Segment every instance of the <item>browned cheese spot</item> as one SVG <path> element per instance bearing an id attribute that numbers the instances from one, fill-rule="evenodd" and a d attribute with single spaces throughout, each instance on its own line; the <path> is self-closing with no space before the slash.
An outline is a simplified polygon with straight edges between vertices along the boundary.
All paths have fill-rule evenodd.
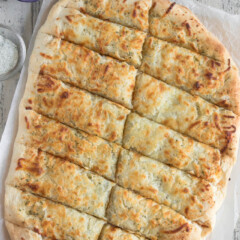
<path id="1" fill-rule="evenodd" d="M 186 215 L 188 215 L 189 209 L 189 207 L 186 207 L 184 211 Z"/>
<path id="2" fill-rule="evenodd" d="M 35 232 L 39 234 L 40 234 L 40 232 L 38 228 L 34 227 L 33 230 Z"/>
<path id="3" fill-rule="evenodd" d="M 38 162 L 30 162 L 27 160 L 23 158 L 19 158 L 18 161 L 16 170 L 24 170 L 36 175 L 39 176 L 42 174 L 43 170 L 39 164 Z"/>
<path id="4" fill-rule="evenodd" d="M 198 81 L 194 84 L 194 88 L 197 90 L 198 90 L 204 85 L 200 84 Z"/>
<path id="5" fill-rule="evenodd" d="M 104 73 L 105 74 L 106 74 L 109 68 L 109 66 L 108 64 L 105 68 Z"/>
<path id="6" fill-rule="evenodd" d="M 52 59 L 53 57 L 44 53 L 41 52 L 40 55 L 45 58 L 48 59 Z"/>
<path id="7" fill-rule="evenodd" d="M 32 183 L 27 183 L 24 185 L 28 187 L 34 192 L 36 192 L 39 188 L 38 184 L 34 183 L 36 184 Z"/>
<path id="8" fill-rule="evenodd" d="M 199 121 L 197 121 L 189 126 L 189 131 L 191 129 L 200 123 L 201 123 L 200 119 Z"/>
<path id="9" fill-rule="evenodd" d="M 234 116 L 227 115 L 223 115 L 224 118 L 234 118 Z"/>
<path id="10" fill-rule="evenodd" d="M 228 129 L 225 131 L 225 138 L 226 142 L 225 146 L 221 149 L 221 153 L 225 152 L 228 147 L 228 146 L 230 143 L 232 139 L 232 134 L 236 132 L 236 127 L 233 125 L 232 125 L 228 127 L 224 127 L 224 129 Z"/>
<path id="11" fill-rule="evenodd" d="M 204 75 L 210 80 L 211 80 L 213 75 L 211 72 L 208 72 Z"/>
<path id="12" fill-rule="evenodd" d="M 214 123 L 216 127 L 220 132 L 221 130 L 219 123 L 219 118 L 217 114 L 214 116 Z"/>
<path id="13" fill-rule="evenodd" d="M 80 11 L 85 14 L 86 13 L 84 8 L 80 7 Z"/>
<path id="14" fill-rule="evenodd" d="M 27 117 L 26 115 L 24 119 L 25 119 L 27 129 L 31 128 L 30 127 L 30 125 Z"/>
<path id="15" fill-rule="evenodd" d="M 176 3 L 174 2 L 173 2 L 166 11 L 164 15 L 166 15 L 170 13 L 170 12 L 173 8 Z"/>
<path id="16" fill-rule="evenodd" d="M 186 26 L 189 36 L 191 36 L 191 29 L 190 24 L 186 22 L 185 26 Z"/>
<path id="17" fill-rule="evenodd" d="M 180 231 L 184 228 L 186 228 L 186 231 L 189 231 L 188 224 L 189 223 L 186 223 L 182 225 L 178 228 L 174 230 L 166 231 L 163 232 L 167 234 L 172 234 L 176 233 Z"/>
<path id="18" fill-rule="evenodd" d="M 64 99 L 68 98 L 69 94 L 68 92 L 64 92 L 61 94 L 61 98 Z"/>
<path id="19" fill-rule="evenodd" d="M 156 7 L 157 3 L 155 1 L 152 6 L 152 10 L 153 9 Z"/>
<path id="20" fill-rule="evenodd" d="M 132 14 L 133 18 L 136 18 L 137 15 L 136 10 L 137 9 L 134 9 Z"/>
<path id="21" fill-rule="evenodd" d="M 73 22 L 72 17 L 68 15 L 69 16 L 65 16 L 65 17 L 71 24 Z"/>

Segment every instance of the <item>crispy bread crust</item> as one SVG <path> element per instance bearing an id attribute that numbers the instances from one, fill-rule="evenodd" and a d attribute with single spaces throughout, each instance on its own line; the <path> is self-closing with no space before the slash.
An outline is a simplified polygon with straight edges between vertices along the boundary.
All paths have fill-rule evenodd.
<path id="1" fill-rule="evenodd" d="M 41 240 L 43 239 L 41 235 L 34 232 L 26 228 L 20 227 L 16 225 L 11 223 L 12 222 L 5 221 L 5 224 L 11 239 L 12 240 Z"/>

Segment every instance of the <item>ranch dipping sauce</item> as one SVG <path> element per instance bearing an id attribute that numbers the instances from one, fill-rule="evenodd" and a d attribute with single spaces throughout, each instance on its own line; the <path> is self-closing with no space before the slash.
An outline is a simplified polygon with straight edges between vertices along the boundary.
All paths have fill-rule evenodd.
<path id="1" fill-rule="evenodd" d="M 0 36 L 0 75 L 2 75 L 9 72 L 10 71 L 15 67 L 18 61 L 18 49 L 16 45 L 11 41 L 10 40 L 5 38 L 1 35 Z"/>

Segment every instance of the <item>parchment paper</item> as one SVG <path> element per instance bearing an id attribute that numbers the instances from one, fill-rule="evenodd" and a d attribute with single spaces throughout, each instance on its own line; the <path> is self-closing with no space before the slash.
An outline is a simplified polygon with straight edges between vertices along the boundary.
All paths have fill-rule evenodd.
<path id="1" fill-rule="evenodd" d="M 12 148 L 18 125 L 18 105 L 23 94 L 27 76 L 27 69 L 29 56 L 31 53 L 37 32 L 39 28 L 44 22 L 51 7 L 57 0 L 44 0 L 41 9 L 30 44 L 25 64 L 22 70 L 12 103 L 5 129 L 3 133 L 0 145 L 0 181 L 1 179 L 0 190 L 1 203 L 0 214 L 0 240 L 8 240 L 9 237 L 5 228 L 3 219 L 4 183 L 8 170 L 11 157 Z M 175 2 L 186 6 L 192 10 L 210 31 L 214 33 L 227 48 L 240 69 L 240 15 L 232 15 L 228 14 L 223 11 L 216 9 L 188 0 L 178 0 Z M 215 229 L 208 239 L 215 240 L 231 240 L 234 236 L 234 230 L 239 216 L 240 196 L 240 172 L 238 173 L 240 169 L 240 160 L 239 158 L 240 154 L 238 154 L 238 160 L 232 172 L 231 179 L 229 182 L 227 194 L 225 201 L 218 213 Z M 235 230 L 235 236 L 234 240 L 240 240 L 236 237 L 237 233 Z"/>

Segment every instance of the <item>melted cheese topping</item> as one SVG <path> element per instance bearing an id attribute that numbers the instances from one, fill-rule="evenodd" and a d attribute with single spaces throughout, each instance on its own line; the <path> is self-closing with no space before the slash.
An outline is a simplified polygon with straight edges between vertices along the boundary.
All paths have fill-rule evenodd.
<path id="1" fill-rule="evenodd" d="M 211 104 L 196 96 L 193 96 L 183 91 L 155 79 L 145 74 L 140 74 L 137 79 L 133 102 L 134 108 L 136 111 L 148 118 L 171 128 L 194 138 L 199 141 L 217 148 L 220 150 L 224 150 L 226 148 L 236 150 L 231 146 L 235 141 L 237 133 L 233 132 L 229 143 L 229 131 L 234 130 L 239 121 L 239 117 L 234 114 L 230 111 L 223 109 Z M 229 153 L 232 155 L 235 153 Z"/>
<path id="2" fill-rule="evenodd" d="M 13 222 L 20 226 L 25 227 L 38 233 L 46 237 L 53 239 L 63 239 L 70 240 L 74 239 L 79 240 L 97 240 L 103 226 L 104 222 L 96 218 L 69 208 L 59 204 L 57 204 L 43 198 L 37 197 L 31 194 L 23 192 L 7 185 L 6 191 L 5 202 L 6 210 L 5 215 L 8 221 Z"/>
<path id="3" fill-rule="evenodd" d="M 21 146 L 22 150 L 21 155 L 14 155 L 12 160 L 16 171 L 8 178 L 7 183 L 13 186 L 64 204 L 86 213 L 96 216 L 100 218 L 105 218 L 105 213 L 109 197 L 113 184 L 101 177 L 79 167 L 67 161 L 34 149 Z"/>
<path id="4" fill-rule="evenodd" d="M 107 217 L 110 223 L 121 227 L 125 229 L 139 233 L 153 240 L 160 239 L 191 239 L 191 234 L 199 234 L 200 230 L 196 225 L 191 223 L 182 216 L 169 208 L 158 204 L 150 200 L 137 195 L 130 191 L 119 187 L 115 187 L 111 195 L 109 206 L 107 213 Z"/>
<path id="5" fill-rule="evenodd" d="M 29 110 L 24 112 L 23 116 L 20 119 L 20 123 L 23 133 L 18 141 L 22 144 L 45 151 L 59 157 L 66 158 L 77 164 L 93 171 L 109 179 L 113 180 L 115 179 L 116 165 L 120 147 L 114 143 L 108 142 L 102 139 L 68 127 L 56 121 L 43 116 L 33 111 Z"/>
<path id="6" fill-rule="evenodd" d="M 216 193 L 217 189 L 208 182 L 204 180 L 193 177 L 180 170 L 173 168 L 154 160 L 126 150 L 122 150 L 120 156 L 118 164 L 117 179 L 118 184 L 119 184 L 125 188 L 129 188 L 139 193 L 147 198 L 150 198 L 161 204 L 168 206 L 185 216 L 189 219 L 197 221 L 201 218 L 207 219 L 207 217 L 214 207 L 216 203 Z"/>
<path id="7" fill-rule="evenodd" d="M 37 62 L 31 70 L 36 73 L 36 64 L 38 65 L 42 74 L 49 75 L 55 78 L 100 95 L 130 108 L 132 107 L 131 100 L 134 87 L 137 70 L 132 66 L 125 63 L 121 63 L 111 58 L 102 56 L 95 52 L 84 47 L 73 44 L 51 36 L 46 34 L 41 33 L 38 37 L 38 41 L 35 43 L 35 47 L 33 55 L 34 60 L 32 61 Z"/>
<path id="8" fill-rule="evenodd" d="M 121 106 L 104 99 L 91 94 L 85 91 L 70 87 L 63 83 L 48 76 L 43 76 L 39 75 L 35 84 L 35 93 L 32 100 L 32 104 L 28 104 L 27 108 L 32 108 L 38 112 L 47 116 L 58 120 L 70 126 L 104 138 L 111 141 L 121 143 L 124 124 L 129 110 L 128 110 Z"/>
<path id="9" fill-rule="evenodd" d="M 75 9 L 65 8 L 59 13 L 59 16 L 54 16 L 54 18 L 48 20 L 51 22 L 51 26 L 47 25 L 44 25 L 41 30 L 46 33 L 51 34 L 57 37 L 60 37 L 74 43 L 83 45 L 88 48 L 96 51 L 102 54 L 111 56 L 118 59 L 137 66 L 140 64 L 142 56 L 141 55 L 142 47 L 147 33 L 121 26 L 117 24 L 112 23 L 94 18 L 88 15 L 85 15 Z"/>
<path id="10" fill-rule="evenodd" d="M 108 20 L 130 27 L 134 27 L 144 31 L 148 30 L 148 16 L 149 10 L 151 6 L 152 0 L 121 0 L 92 0 L 88 1 L 84 0 L 71 0 L 67 5 L 67 7 L 79 9 L 81 12 L 90 14 L 100 18 Z"/>
<path id="11" fill-rule="evenodd" d="M 149 21 L 149 30 L 152 35 L 159 38 L 172 43 L 186 48 L 219 61 L 225 61 L 227 56 L 229 55 L 224 47 L 216 37 L 205 28 L 205 27 L 189 9 L 184 6 L 179 5 L 174 2 L 167 1 L 163 0 L 153 0 L 153 4 L 150 12 Z"/>
<path id="12" fill-rule="evenodd" d="M 184 136 L 162 125 L 156 123 L 132 113 L 128 117 L 124 134 L 123 144 L 125 148 L 135 150 L 145 155 L 155 159 L 161 162 L 166 163 L 183 170 L 196 176 L 201 177 L 210 181 L 215 181 L 221 171 L 220 164 L 221 164 L 219 151 L 208 146 L 195 141 L 192 139 Z"/>
<path id="13" fill-rule="evenodd" d="M 178 87 L 184 90 L 200 96 L 209 101 L 215 104 L 231 109 L 231 100 L 229 96 L 229 88 L 226 89 L 226 82 L 235 77 L 235 75 L 230 63 L 219 63 L 207 57 L 198 54 L 191 51 L 152 37 L 149 37 L 145 43 L 143 53 L 143 61 L 141 67 L 142 71 L 170 84 Z"/>

